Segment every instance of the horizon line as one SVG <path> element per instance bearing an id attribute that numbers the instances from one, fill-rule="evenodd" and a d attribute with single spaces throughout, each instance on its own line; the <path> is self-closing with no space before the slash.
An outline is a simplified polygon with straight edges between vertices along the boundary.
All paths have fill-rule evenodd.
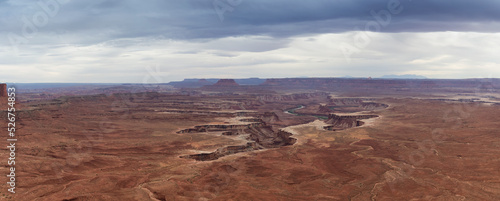
<path id="1" fill-rule="evenodd" d="M 192 80 L 199 79 L 197 80 L 204 79 L 208 80 L 211 79 L 231 79 L 235 80 L 242 79 L 261 79 L 265 80 L 270 79 L 365 79 L 388 80 L 462 80 L 485 79 L 500 79 L 495 77 L 489 78 L 482 77 L 482 78 L 473 77 L 469 78 L 388 78 L 374 77 L 376 78 L 368 77 L 292 77 L 270 78 L 249 77 L 247 78 L 184 78 L 183 80 L 155 83 L 151 83 L 129 82 L 0 82 L 0 83 L 5 84 L 143 84 L 147 85 L 162 84 L 167 84 L 173 82 L 180 82 L 192 79 Z"/>

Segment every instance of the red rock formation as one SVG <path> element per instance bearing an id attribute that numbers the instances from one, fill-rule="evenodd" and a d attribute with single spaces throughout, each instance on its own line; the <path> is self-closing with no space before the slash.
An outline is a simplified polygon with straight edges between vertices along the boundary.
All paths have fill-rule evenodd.
<path id="1" fill-rule="evenodd" d="M 304 93 L 292 94 L 286 95 L 272 94 L 257 96 L 257 99 L 261 101 L 269 101 L 267 102 L 276 101 L 294 101 L 300 99 L 306 99 L 314 97 L 323 96 L 327 96 L 330 94 L 323 92 L 317 92 L 315 93 Z"/>
<path id="2" fill-rule="evenodd" d="M 361 104 L 362 104 L 363 100 L 359 98 L 333 98 L 335 99 L 331 99 L 330 102 L 336 105 L 341 106 L 357 106 Z"/>
<path id="3" fill-rule="evenodd" d="M 366 103 L 362 103 L 360 107 L 364 108 L 362 109 L 371 110 L 375 110 L 384 109 L 388 107 L 388 105 L 386 104 L 376 103 L 372 102 L 368 102 Z"/>
<path id="4" fill-rule="evenodd" d="M 355 127 L 360 126 L 364 124 L 362 121 L 358 121 L 361 119 L 365 119 L 377 117 L 379 116 L 375 115 L 361 115 L 341 116 L 333 114 L 330 114 L 325 122 L 332 125 L 328 126 L 323 127 L 328 130 L 341 130 Z"/>
<path id="5" fill-rule="evenodd" d="M 295 140 L 297 139 L 289 137 L 293 134 L 283 131 L 280 130 L 277 132 L 274 131 L 271 126 L 263 125 L 265 126 L 256 127 L 246 130 L 246 132 L 250 133 L 250 135 L 249 139 L 266 148 L 274 148 L 284 146 L 292 145 L 297 141 Z"/>
<path id="6" fill-rule="evenodd" d="M 238 86 L 240 85 L 238 84 L 232 79 L 220 79 L 218 82 L 213 85 L 214 86 L 223 86 L 227 87 Z"/>
<path id="7" fill-rule="evenodd" d="M 187 158 L 194 159 L 200 161 L 206 161 L 215 160 L 219 158 L 224 156 L 242 152 L 246 152 L 256 150 L 268 148 L 277 148 L 277 147 L 293 145 L 297 139 L 289 137 L 293 134 L 280 130 L 276 132 L 270 126 L 262 125 L 264 126 L 252 127 L 244 131 L 245 133 L 249 133 L 249 140 L 253 140 L 245 145 L 235 146 L 229 146 L 220 148 L 213 152 L 209 153 L 205 153 L 189 155 L 179 156 L 182 158 Z M 225 135 L 235 135 L 235 132 L 227 131 L 222 134 Z"/>
<path id="8" fill-rule="evenodd" d="M 245 145 L 237 146 L 229 146 L 217 149 L 215 152 L 181 156 L 181 158 L 189 158 L 201 161 L 215 160 L 221 157 L 232 154 L 267 148 L 277 148 L 277 147 L 293 145 L 296 141 L 296 139 L 291 137 L 293 133 L 286 132 L 281 130 L 275 131 L 272 126 L 268 126 L 262 119 L 254 118 L 250 119 L 243 119 L 244 122 L 255 122 L 245 125 L 208 125 L 196 126 L 193 128 L 186 129 L 176 132 L 179 133 L 186 133 L 207 132 L 222 131 L 222 135 L 230 136 L 235 135 L 248 134 L 248 138 L 249 142 Z M 277 118 L 275 113 L 270 112 L 265 114 L 264 116 L 269 116 L 272 118 Z"/>
<path id="9" fill-rule="evenodd" d="M 318 113 L 330 113 L 334 111 L 332 110 L 326 105 L 320 105 L 318 111 Z"/>
<path id="10" fill-rule="evenodd" d="M 258 127 L 264 124 L 265 123 L 257 122 L 256 123 L 252 123 L 245 125 L 206 125 L 196 126 L 193 128 L 186 129 L 176 132 L 179 133 L 188 133 L 205 132 L 224 131 L 236 130 L 240 130 L 249 129 L 254 127 Z"/>
<path id="11" fill-rule="evenodd" d="M 266 112 L 263 114 L 258 116 L 258 118 L 262 119 L 262 121 L 269 123 L 273 123 L 280 122 L 279 116 L 276 113 L 272 112 Z"/>
<path id="12" fill-rule="evenodd" d="M 200 161 L 206 161 L 215 160 L 219 158 L 224 156 L 242 152 L 246 152 L 256 150 L 263 149 L 255 142 L 249 142 L 245 145 L 235 146 L 229 146 L 217 149 L 215 152 L 189 155 L 179 156 L 182 158 L 187 158 L 194 159 Z"/>

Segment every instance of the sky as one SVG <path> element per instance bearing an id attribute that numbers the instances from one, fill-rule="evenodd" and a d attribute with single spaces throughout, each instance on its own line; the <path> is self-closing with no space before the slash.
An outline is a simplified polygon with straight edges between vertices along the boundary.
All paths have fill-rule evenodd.
<path id="1" fill-rule="evenodd" d="M 273 78 L 296 77 L 378 77 L 390 74 L 398 75 L 413 74 L 434 78 L 500 78 L 500 1 L 496 0 L 317 0 L 304 1 L 300 0 L 106 0 L 0 0 L 0 82 L 36 83 L 41 82 L 100 83 L 160 83 L 182 80 L 186 78 L 246 78 L 250 77 Z"/>

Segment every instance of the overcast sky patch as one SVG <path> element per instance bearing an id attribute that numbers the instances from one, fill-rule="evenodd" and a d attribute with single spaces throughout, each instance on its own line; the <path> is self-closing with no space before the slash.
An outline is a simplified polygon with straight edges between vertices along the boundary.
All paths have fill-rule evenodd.
<path id="1" fill-rule="evenodd" d="M 159 66 L 164 81 L 172 81 L 192 77 L 242 77 L 363 76 L 381 76 L 387 74 L 418 74 L 433 78 L 500 77 L 497 54 L 500 43 L 500 2 L 495 0 L 473 1 L 460 0 L 450 1 L 428 0 L 419 1 L 397 0 L 327 0 L 307 1 L 275 0 L 271 1 L 259 0 L 226 1 L 194 0 L 176 1 L 153 0 L 145 2 L 126 0 L 90 0 L 86 1 L 56 0 L 29 1 L 25 0 L 2 0 L 0 4 L 0 61 L 1 79 L 5 82 L 142 82 L 147 66 Z M 355 48 L 348 54 L 342 48 L 347 46 Z M 218 3 L 224 7 L 214 7 L 214 2 Z"/>

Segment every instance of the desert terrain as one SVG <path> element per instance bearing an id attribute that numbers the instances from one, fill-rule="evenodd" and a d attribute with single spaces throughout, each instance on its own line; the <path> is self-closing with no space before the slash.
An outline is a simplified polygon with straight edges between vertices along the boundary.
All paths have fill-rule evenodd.
<path id="1" fill-rule="evenodd" d="M 270 79 L 260 85 L 239 85 L 233 80 L 221 80 L 214 84 L 194 87 L 162 86 L 145 88 L 140 86 L 112 86 L 103 90 L 82 90 L 81 95 L 56 90 L 43 96 L 34 91 L 19 94 L 16 128 L 18 137 L 16 168 L 17 179 L 16 194 L 7 193 L 6 187 L 1 189 L 0 200 L 111 200 L 321 200 L 444 200 L 500 200 L 500 105 L 500 85 L 498 80 L 427 80 L 305 79 Z M 8 158 L 8 150 L 3 146 L 0 157 Z M 7 173 L 9 168 L 5 164 L 0 171 Z M 2 111 L 1 117 L 6 122 L 7 115 Z"/>

